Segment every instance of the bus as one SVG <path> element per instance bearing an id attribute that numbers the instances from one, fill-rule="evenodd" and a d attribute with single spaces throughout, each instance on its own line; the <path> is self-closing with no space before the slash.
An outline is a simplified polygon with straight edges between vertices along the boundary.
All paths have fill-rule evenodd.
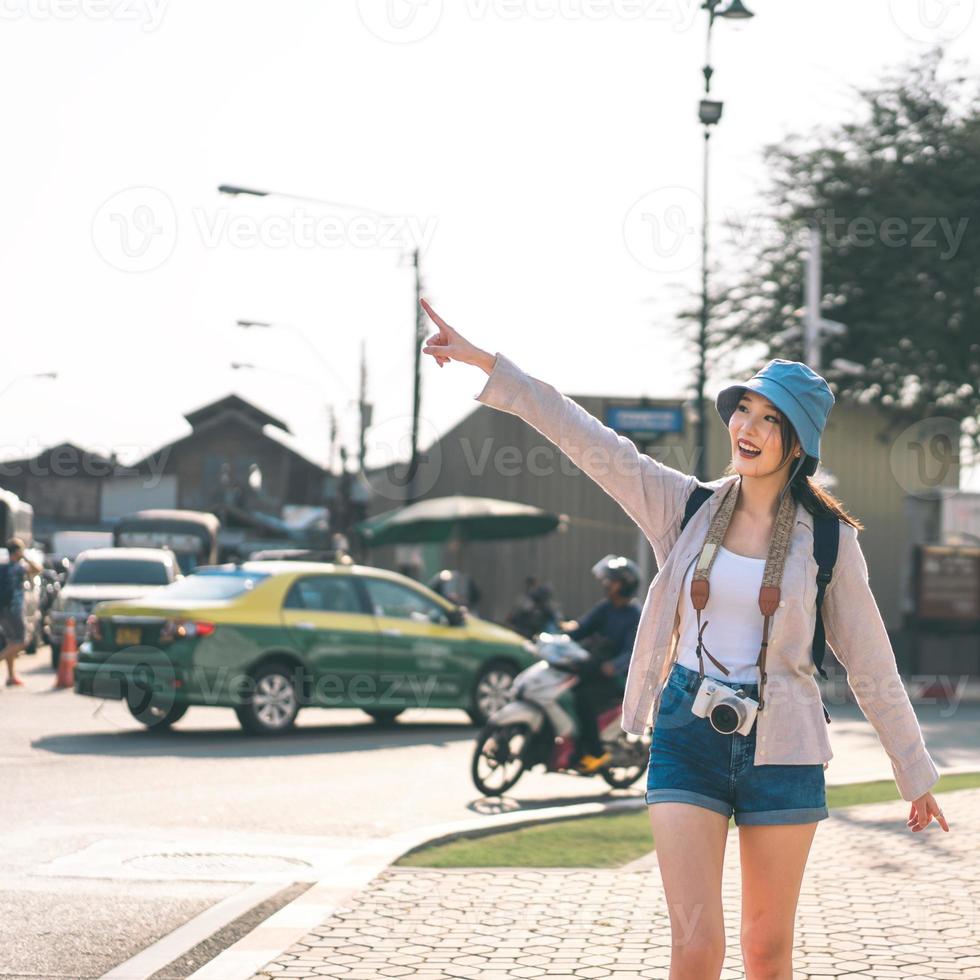
<path id="1" fill-rule="evenodd" d="M 31 547 L 33 543 L 33 522 L 34 514 L 32 506 L 11 491 L 0 489 L 0 531 L 3 535 L 0 539 L 0 546 L 4 546 L 11 537 L 17 537 L 24 541 L 26 547 Z"/>
<path id="2" fill-rule="evenodd" d="M 175 554 L 182 574 L 190 574 L 198 566 L 216 564 L 218 559 L 218 537 L 220 529 L 220 522 L 216 515 L 208 512 L 170 509 L 147 509 L 118 519 L 113 532 L 113 542 L 116 547 L 143 547 L 168 548 Z"/>

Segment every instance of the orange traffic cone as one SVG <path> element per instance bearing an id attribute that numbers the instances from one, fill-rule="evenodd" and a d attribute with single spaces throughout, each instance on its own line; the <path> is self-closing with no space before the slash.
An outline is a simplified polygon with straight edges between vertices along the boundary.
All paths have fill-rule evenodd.
<path id="1" fill-rule="evenodd" d="M 77 662 L 77 647 L 75 631 L 75 617 L 69 617 L 66 623 L 62 643 L 55 689 L 68 688 L 74 688 L 74 669 Z"/>

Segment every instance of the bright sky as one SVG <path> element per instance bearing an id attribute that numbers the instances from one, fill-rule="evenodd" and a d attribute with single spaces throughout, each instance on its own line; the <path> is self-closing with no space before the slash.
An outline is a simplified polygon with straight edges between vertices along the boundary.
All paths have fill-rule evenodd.
<path id="1" fill-rule="evenodd" d="M 186 432 L 183 413 L 234 390 L 289 423 L 303 452 L 324 459 L 328 402 L 343 414 L 356 394 L 361 342 L 365 343 L 376 427 L 369 433 L 369 463 L 407 454 L 411 406 L 414 301 L 411 267 L 390 239 L 422 241 L 425 293 L 439 312 L 477 344 L 507 356 L 567 392 L 683 396 L 694 360 L 679 338 L 675 314 L 698 281 L 702 134 L 696 122 L 706 19 L 695 0 L 297 0 L 279 4 L 236 0 L 0 0 L 0 75 L 5 93 L 0 259 L 6 273 L 1 298 L 8 347 L 0 387 L 26 372 L 58 371 L 56 381 L 20 378 L 0 396 L 0 450 L 5 458 L 25 456 L 62 439 L 135 458 Z M 817 4 L 749 0 L 754 20 L 715 22 L 713 94 L 726 104 L 713 140 L 712 195 L 720 262 L 741 245 L 723 226 L 733 218 L 751 230 L 765 142 L 853 116 L 854 90 L 943 37 L 954 59 L 980 50 L 980 23 L 971 0 L 825 0 Z M 473 410 L 484 376 L 474 368 L 425 364 L 423 444 Z M 216 193 L 223 182 L 358 205 L 347 212 L 276 198 L 229 198 Z M 233 326 L 240 317 L 290 326 L 246 332 Z M 651 213 L 675 243 L 657 244 Z M 402 217 L 380 225 L 363 207 Z M 734 363 L 709 389 L 742 375 Z M 352 448 L 356 419 L 351 411 L 345 425 Z M 256 370 L 233 371 L 231 361 L 254 363 Z"/>

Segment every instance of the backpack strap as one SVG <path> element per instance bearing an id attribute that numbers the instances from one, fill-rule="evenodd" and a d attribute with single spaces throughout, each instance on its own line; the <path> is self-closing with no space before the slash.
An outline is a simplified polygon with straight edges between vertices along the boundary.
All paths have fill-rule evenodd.
<path id="1" fill-rule="evenodd" d="M 812 658 L 818 672 L 826 680 L 828 676 L 822 665 L 824 658 L 826 645 L 825 632 L 821 609 L 827 586 L 831 580 L 838 553 L 839 539 L 839 520 L 835 515 L 822 514 L 813 516 L 814 532 L 813 554 L 818 566 L 816 604 L 816 621 L 812 645 Z M 825 705 L 824 712 L 828 725 L 831 721 Z"/>
<path id="2" fill-rule="evenodd" d="M 714 491 L 699 482 L 687 499 L 683 518 L 679 529 L 683 531 L 687 524 L 702 504 L 713 495 Z"/>

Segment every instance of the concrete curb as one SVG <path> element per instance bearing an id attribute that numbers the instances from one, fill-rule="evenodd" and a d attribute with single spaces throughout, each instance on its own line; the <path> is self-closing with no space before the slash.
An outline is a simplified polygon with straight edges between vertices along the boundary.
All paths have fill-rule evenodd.
<path id="1" fill-rule="evenodd" d="M 645 809 L 646 805 L 642 794 L 609 801 L 558 806 L 479 817 L 402 832 L 372 843 L 315 885 L 190 976 L 186 980 L 249 980 L 263 966 L 273 960 L 364 889 L 373 879 L 406 853 L 424 845 L 457 838 L 480 836 L 511 827 L 529 826 L 588 816 Z"/>

